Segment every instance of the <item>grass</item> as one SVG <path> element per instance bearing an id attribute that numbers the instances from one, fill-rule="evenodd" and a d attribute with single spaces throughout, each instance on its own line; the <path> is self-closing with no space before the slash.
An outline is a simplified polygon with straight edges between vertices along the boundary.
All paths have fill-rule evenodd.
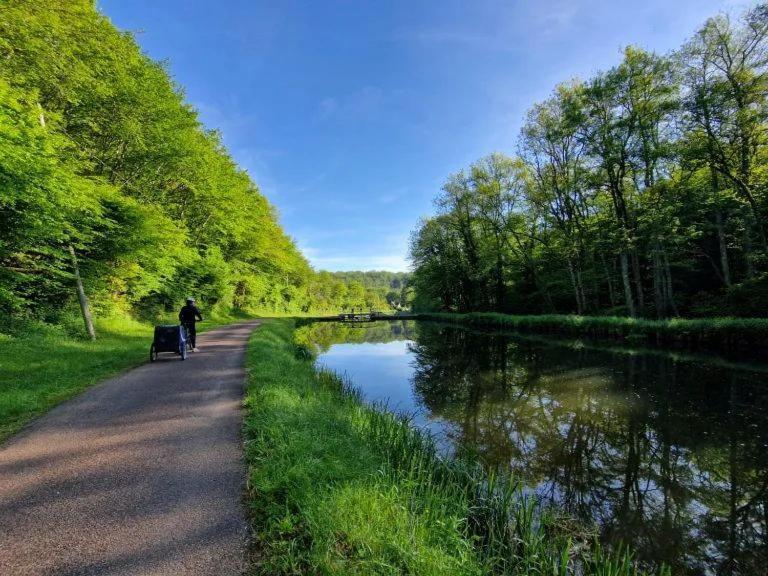
<path id="1" fill-rule="evenodd" d="M 450 322 L 482 327 L 494 327 L 549 334 L 584 335 L 630 341 L 647 344 L 680 347 L 697 347 L 727 351 L 768 349 L 768 318 L 719 318 L 685 319 L 679 318 L 656 320 L 609 316 L 545 315 L 509 315 L 497 313 L 476 312 L 463 314 L 453 313 L 422 313 L 419 318 Z"/>
<path id="2" fill-rule="evenodd" d="M 451 574 L 595 574 L 613 576 L 638 574 L 629 552 L 605 552 L 571 522 L 551 510 L 543 510 L 507 476 L 487 473 L 469 457 L 446 459 L 439 457 L 431 439 L 391 412 L 364 404 L 356 390 L 333 373 L 316 369 L 308 349 L 293 342 L 294 321 L 270 320 L 252 335 L 248 353 L 249 384 L 246 395 L 245 438 L 250 508 L 254 535 L 254 574 L 424 575 Z"/>
<path id="3" fill-rule="evenodd" d="M 79 323 L 76 329 L 31 322 L 13 326 L 7 333 L 0 333 L 0 442 L 19 430 L 29 421 L 102 380 L 146 361 L 152 337 L 152 326 L 124 316 L 97 319 L 97 340 L 93 343 L 80 335 Z M 220 316 L 204 323 L 201 327 L 204 331 L 234 320 L 229 316 Z"/>

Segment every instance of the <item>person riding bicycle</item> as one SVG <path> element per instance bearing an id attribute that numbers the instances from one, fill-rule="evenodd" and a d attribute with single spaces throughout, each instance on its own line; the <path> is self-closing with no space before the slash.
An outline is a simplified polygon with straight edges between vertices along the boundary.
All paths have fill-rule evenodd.
<path id="1" fill-rule="evenodd" d="M 199 309 L 196 307 L 194 298 L 190 297 L 186 299 L 186 305 L 181 308 L 178 316 L 180 323 L 184 326 L 190 343 L 193 350 L 197 351 L 196 344 L 196 320 L 202 321 L 203 319 Z"/>

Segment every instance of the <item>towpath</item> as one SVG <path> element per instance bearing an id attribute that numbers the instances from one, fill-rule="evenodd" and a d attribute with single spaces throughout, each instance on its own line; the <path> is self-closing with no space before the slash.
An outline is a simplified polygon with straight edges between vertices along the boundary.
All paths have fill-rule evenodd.
<path id="1" fill-rule="evenodd" d="M 213 330 L 197 337 L 200 350 L 182 361 L 176 356 L 161 354 L 159 362 L 142 366 L 100 384 L 49 412 L 0 446 L 0 574 L 17 576 L 134 575 L 240 575 L 244 570 L 247 527 L 242 500 L 245 476 L 241 439 L 241 401 L 245 379 L 244 360 L 247 339 L 258 322 L 246 322 Z"/>

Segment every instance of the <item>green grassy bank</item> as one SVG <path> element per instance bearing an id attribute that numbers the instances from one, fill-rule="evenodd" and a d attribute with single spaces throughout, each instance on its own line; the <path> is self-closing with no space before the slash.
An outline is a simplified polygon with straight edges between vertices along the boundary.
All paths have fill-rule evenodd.
<path id="1" fill-rule="evenodd" d="M 148 351 L 152 338 L 152 325 L 134 320 L 127 316 L 116 316 L 96 320 L 98 338 L 93 343 L 80 334 L 80 328 L 49 325 L 33 322 L 4 327 L 5 333 L 0 330 L 0 441 L 15 433 L 28 422 L 56 405 L 104 379 L 148 360 Z M 201 331 L 234 321 L 233 316 L 219 315 L 199 325 Z"/>
<path id="2" fill-rule="evenodd" d="M 463 314 L 455 313 L 421 313 L 418 318 L 482 327 L 503 328 L 546 334 L 582 335 L 631 341 L 656 346 L 660 345 L 684 348 L 702 348 L 726 351 L 751 350 L 760 349 L 768 352 L 768 319 L 758 318 L 723 318 L 654 320 L 611 316 L 541 315 L 510 315 L 495 313 L 476 312 Z"/>
<path id="3" fill-rule="evenodd" d="M 541 511 L 532 500 L 523 497 L 515 483 L 487 473 L 469 459 L 439 459 L 432 441 L 392 414 L 363 404 L 358 394 L 336 375 L 315 368 L 307 349 L 293 342 L 294 323 L 289 320 L 270 320 L 253 333 L 248 352 L 249 383 L 246 395 L 245 443 L 248 466 L 249 503 L 254 533 L 253 569 L 256 574 L 419 574 L 582 574 L 627 575 L 636 573 L 628 554 L 610 556 L 592 543 L 591 537 L 554 511 Z"/>

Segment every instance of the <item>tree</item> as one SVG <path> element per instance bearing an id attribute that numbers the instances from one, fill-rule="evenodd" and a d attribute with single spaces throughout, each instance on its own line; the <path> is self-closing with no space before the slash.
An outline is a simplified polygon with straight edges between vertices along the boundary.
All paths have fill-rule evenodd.
<path id="1" fill-rule="evenodd" d="M 577 314 L 583 314 L 588 307 L 583 275 L 587 236 L 586 221 L 590 211 L 590 192 L 587 187 L 586 148 L 585 139 L 580 138 L 580 124 L 583 114 L 582 93 L 583 87 L 579 84 L 558 86 L 550 99 L 533 107 L 521 132 L 520 149 L 532 177 L 531 202 L 539 205 L 560 235 L 559 245 L 566 264 L 573 291 Z"/>
<path id="2" fill-rule="evenodd" d="M 493 154 L 450 176 L 436 197 L 437 217 L 420 222 L 411 242 L 414 306 L 464 311 L 477 310 L 540 312 L 622 312 L 632 316 L 709 315 L 765 315 L 752 303 L 762 301 L 768 293 L 768 251 L 764 229 L 768 198 L 766 130 L 768 126 L 768 5 L 760 4 L 736 20 L 722 15 L 712 19 L 681 50 L 669 56 L 653 54 L 636 47 L 625 48 L 622 60 L 615 66 L 584 81 L 576 80 L 557 86 L 551 97 L 530 109 L 518 139 L 519 159 Z"/>

